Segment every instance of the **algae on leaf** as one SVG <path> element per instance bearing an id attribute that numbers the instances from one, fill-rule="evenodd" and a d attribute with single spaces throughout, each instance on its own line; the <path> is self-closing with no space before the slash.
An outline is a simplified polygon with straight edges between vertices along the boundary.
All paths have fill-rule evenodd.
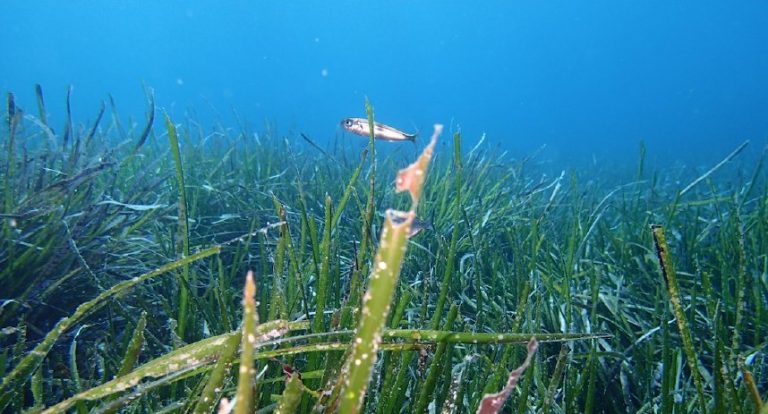
<path id="1" fill-rule="evenodd" d="M 253 356 L 257 341 L 256 331 L 258 323 L 258 316 L 256 312 L 256 305 L 255 301 L 256 287 L 253 276 L 253 271 L 247 273 L 243 299 L 243 309 L 244 307 L 241 346 L 241 356 L 238 381 L 236 402 L 234 410 L 235 414 L 246 414 L 253 411 L 253 383 L 255 375 Z"/>

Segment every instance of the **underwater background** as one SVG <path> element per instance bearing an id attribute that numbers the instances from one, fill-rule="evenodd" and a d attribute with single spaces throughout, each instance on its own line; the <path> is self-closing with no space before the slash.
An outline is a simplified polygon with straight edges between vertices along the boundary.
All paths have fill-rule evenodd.
<path id="1" fill-rule="evenodd" d="M 5 1 L 0 6 L 0 186 L 0 412 L 171 412 L 572 413 L 768 413 L 768 40 L 768 2 L 670 2 L 346 1 Z M 356 136 L 341 125 L 350 116 L 418 135 L 414 142 L 385 142 L 375 131 Z"/>
<path id="2" fill-rule="evenodd" d="M 670 158 L 685 154 L 698 161 L 728 150 L 743 139 L 764 140 L 768 122 L 768 41 L 768 4 L 754 0 L 726 6 L 716 2 L 589 2 L 520 2 L 490 1 L 469 5 L 457 1 L 329 2 L 169 1 L 149 3 L 142 1 L 5 1 L 0 18 L 5 40 L 0 45 L 4 63 L 0 69 L 0 89 L 14 91 L 25 101 L 33 100 L 32 84 L 39 83 L 59 97 L 72 84 L 74 107 L 85 116 L 110 92 L 127 116 L 144 114 L 143 86 L 154 88 L 159 104 L 175 115 L 194 107 L 202 123 L 233 123 L 232 110 L 258 125 L 268 120 L 282 132 L 304 132 L 320 141 L 339 134 L 338 121 L 345 116 L 361 116 L 361 103 L 366 95 L 375 103 L 382 120 L 408 130 L 427 130 L 435 120 L 460 127 L 469 142 L 484 134 L 507 149 L 528 153 L 545 143 L 557 150 L 624 160 L 635 155 L 639 140 L 645 140 L 651 153 Z"/>

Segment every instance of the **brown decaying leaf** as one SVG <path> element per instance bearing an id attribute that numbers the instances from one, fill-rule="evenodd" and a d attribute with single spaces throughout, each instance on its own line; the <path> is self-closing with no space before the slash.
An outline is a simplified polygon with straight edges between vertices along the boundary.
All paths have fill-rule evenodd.
<path id="1" fill-rule="evenodd" d="M 519 379 L 528 367 L 538 347 L 538 341 L 533 337 L 529 342 L 527 347 L 528 353 L 526 358 L 522 365 L 510 373 L 506 386 L 498 393 L 485 395 L 482 400 L 478 409 L 477 414 L 495 414 L 500 411 L 512 390 L 514 389 Z"/>

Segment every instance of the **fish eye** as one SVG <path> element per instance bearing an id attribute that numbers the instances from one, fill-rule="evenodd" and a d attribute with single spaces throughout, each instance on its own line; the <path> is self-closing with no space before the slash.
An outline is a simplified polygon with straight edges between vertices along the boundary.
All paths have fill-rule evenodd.
<path id="1" fill-rule="evenodd" d="M 348 127 L 351 127 L 353 125 L 353 121 L 351 119 L 347 119 L 344 121 L 344 125 Z"/>

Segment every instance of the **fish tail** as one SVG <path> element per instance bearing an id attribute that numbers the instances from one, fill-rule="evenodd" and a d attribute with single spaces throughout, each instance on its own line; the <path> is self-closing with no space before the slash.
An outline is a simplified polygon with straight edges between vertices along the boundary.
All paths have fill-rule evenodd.
<path id="1" fill-rule="evenodd" d="M 419 134 L 420 132 L 418 128 L 414 128 L 415 130 L 416 131 L 412 134 L 408 134 L 406 133 L 405 135 L 408 140 L 415 144 L 416 138 Z"/>

